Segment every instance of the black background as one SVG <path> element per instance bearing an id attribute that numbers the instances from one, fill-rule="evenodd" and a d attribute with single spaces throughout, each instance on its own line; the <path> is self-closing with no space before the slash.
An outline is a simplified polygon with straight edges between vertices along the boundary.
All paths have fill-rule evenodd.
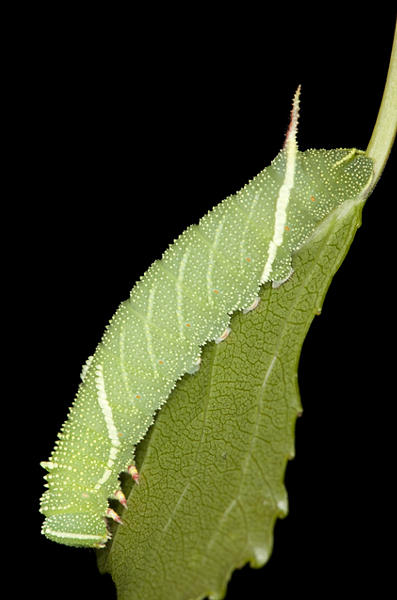
<path id="1" fill-rule="evenodd" d="M 9 92 L 13 106 L 8 120 L 14 130 L 9 156 L 20 165 L 13 189 L 14 218 L 9 222 L 15 245 L 22 249 L 20 274 L 23 333 L 30 341 L 18 387 L 26 384 L 21 411 L 29 435 L 23 448 L 28 465 L 19 478 L 25 504 L 18 513 L 22 529 L 17 564 L 35 564 L 35 575 L 27 582 L 33 594 L 46 599 L 60 593 L 69 598 L 117 598 L 110 578 L 97 573 L 94 552 L 63 547 L 41 537 L 38 504 L 43 482 L 39 461 L 47 458 L 77 387 L 81 365 L 93 351 L 108 320 L 137 279 L 179 233 L 227 195 L 237 190 L 274 158 L 282 144 L 288 122 L 292 96 L 298 84 L 302 85 L 299 147 L 367 147 L 385 83 L 394 27 L 393 10 L 348 15 L 346 11 L 316 7 L 299 14 L 286 7 L 277 12 L 227 7 L 220 15 L 202 7 L 160 11 L 156 6 L 140 11 L 48 12 L 19 15 L 16 24 L 21 26 L 10 52 L 18 63 Z M 394 468 L 394 400 L 392 355 L 386 344 L 393 339 L 395 227 L 395 178 L 390 164 L 364 210 L 362 226 L 343 265 L 335 277 L 324 304 L 322 316 L 316 318 L 304 344 L 299 377 L 304 414 L 297 424 L 296 459 L 288 465 L 286 482 L 290 503 L 289 516 L 276 524 L 274 551 L 268 564 L 261 570 L 245 568 L 233 575 L 226 599 L 280 597 L 300 593 L 318 598 L 343 591 L 357 595 L 372 587 L 382 597 L 391 566 L 387 545 L 395 510 L 392 492 Z M 17 598 L 22 580 L 15 579 Z"/>

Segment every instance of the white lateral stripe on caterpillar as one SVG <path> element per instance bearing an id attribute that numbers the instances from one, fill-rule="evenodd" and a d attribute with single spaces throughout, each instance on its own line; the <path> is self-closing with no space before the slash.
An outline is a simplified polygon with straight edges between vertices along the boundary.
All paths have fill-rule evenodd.
<path id="1" fill-rule="evenodd" d="M 45 531 L 46 535 L 50 535 L 64 539 L 68 539 L 91 540 L 96 540 L 101 541 L 103 540 L 103 536 L 91 534 L 82 534 L 71 532 L 55 531 L 47 527 Z"/>
<path id="2" fill-rule="evenodd" d="M 270 279 L 273 264 L 276 257 L 277 249 L 282 243 L 287 217 L 287 212 L 291 191 L 293 187 L 296 164 L 297 150 L 298 150 L 296 138 L 299 113 L 299 107 L 300 85 L 295 93 L 291 115 L 291 120 L 285 143 L 286 157 L 286 168 L 284 180 L 280 189 L 276 204 L 276 211 L 273 237 L 269 244 L 267 260 L 261 278 L 261 283 L 264 283 Z"/>
<path id="3" fill-rule="evenodd" d="M 94 489 L 97 490 L 108 480 L 112 473 L 112 468 L 121 443 L 114 423 L 112 410 L 108 401 L 105 386 L 102 365 L 98 365 L 96 371 L 97 376 L 95 381 L 98 394 L 97 395 L 99 404 L 103 414 L 109 435 L 109 437 L 111 444 L 107 466 L 102 476 L 96 484 Z"/>

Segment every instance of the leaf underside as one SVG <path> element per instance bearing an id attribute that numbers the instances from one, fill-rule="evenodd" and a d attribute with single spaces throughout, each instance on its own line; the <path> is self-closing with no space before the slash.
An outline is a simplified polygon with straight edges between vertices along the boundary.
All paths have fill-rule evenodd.
<path id="1" fill-rule="evenodd" d="M 263 566 L 271 555 L 275 520 L 287 514 L 287 495 L 283 482 L 287 461 L 294 456 L 294 431 L 296 418 L 301 409 L 297 380 L 297 367 L 302 344 L 311 322 L 320 309 L 333 276 L 343 260 L 360 223 L 362 206 L 356 204 L 340 218 L 333 216 L 322 230 L 322 237 L 310 242 L 293 258 L 294 273 L 290 280 L 275 290 L 268 283 L 261 289 L 259 307 L 247 314 L 238 313 L 232 317 L 230 337 L 220 344 L 209 343 L 203 352 L 200 370 L 196 374 L 183 377 L 158 415 L 155 423 L 137 451 L 137 464 L 141 477 L 139 486 L 126 483 L 128 510 L 122 513 L 124 526 L 114 526 L 112 542 L 97 555 L 101 572 L 110 572 L 117 586 L 119 600 L 201 600 L 208 597 L 214 600 L 223 598 L 233 570 L 249 562 L 255 567 Z"/>

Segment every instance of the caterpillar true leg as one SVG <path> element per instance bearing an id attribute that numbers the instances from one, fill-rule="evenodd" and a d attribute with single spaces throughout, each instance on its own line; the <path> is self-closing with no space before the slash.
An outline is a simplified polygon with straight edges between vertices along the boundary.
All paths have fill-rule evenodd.
<path id="1" fill-rule="evenodd" d="M 135 466 L 136 465 L 130 465 L 129 467 L 128 465 L 127 471 L 131 476 L 135 483 L 139 484 L 139 474 Z"/>
<path id="2" fill-rule="evenodd" d="M 123 522 L 120 517 L 113 509 L 109 508 L 106 511 L 106 515 L 107 517 L 112 519 L 116 522 L 120 524 L 123 524 Z"/>
<path id="3" fill-rule="evenodd" d="M 117 490 L 114 495 L 117 500 L 127 509 L 127 503 L 126 498 L 124 494 L 121 490 Z"/>

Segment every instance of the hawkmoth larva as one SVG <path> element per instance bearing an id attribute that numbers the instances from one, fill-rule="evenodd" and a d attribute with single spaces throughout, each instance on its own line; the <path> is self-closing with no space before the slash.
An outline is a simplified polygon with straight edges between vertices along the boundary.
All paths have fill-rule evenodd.
<path id="1" fill-rule="evenodd" d="M 109 535 L 106 525 L 106 516 L 118 520 L 118 514 L 109 507 L 109 498 L 115 498 L 125 505 L 125 499 L 120 487 L 119 474 L 126 469 L 137 478 L 133 462 L 134 448 L 147 432 L 156 412 L 167 399 L 177 380 L 186 372 L 193 373 L 199 369 L 201 349 L 209 341 L 222 342 L 229 335 L 232 312 L 254 310 L 258 302 L 258 289 L 269 280 L 276 287 L 291 277 L 291 257 L 313 234 L 328 215 L 345 202 L 359 198 L 372 179 L 372 161 L 357 149 L 313 150 L 298 152 L 296 139 L 299 101 L 299 88 L 294 98 L 291 120 L 284 146 L 273 162 L 236 194 L 227 198 L 201 219 L 198 225 L 190 226 L 148 270 L 134 287 L 128 300 L 122 303 L 109 324 L 94 354 L 83 367 L 81 383 L 75 400 L 49 461 L 41 464 L 47 469 L 47 490 L 42 497 L 41 510 L 46 517 L 42 532 L 52 540 L 75 546 L 104 546 Z"/>

